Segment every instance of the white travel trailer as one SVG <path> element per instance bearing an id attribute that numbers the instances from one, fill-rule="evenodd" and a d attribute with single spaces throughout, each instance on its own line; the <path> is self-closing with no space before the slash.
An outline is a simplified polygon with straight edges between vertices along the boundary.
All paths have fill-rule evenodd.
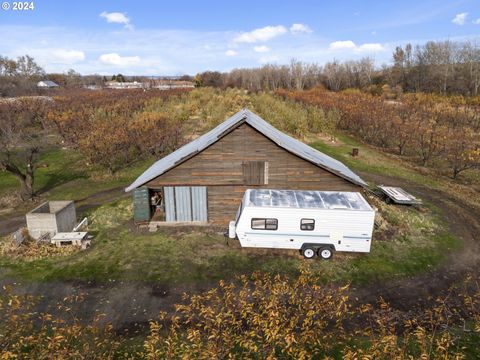
<path id="1" fill-rule="evenodd" d="M 236 220 L 229 223 L 229 237 L 238 239 L 242 247 L 297 249 L 302 253 L 305 258 L 313 258 L 316 254 L 325 260 L 332 257 L 334 251 L 363 252 L 370 252 L 375 212 L 359 192 L 312 191 L 286 190 L 248 189 L 245 193 L 237 213 Z"/>

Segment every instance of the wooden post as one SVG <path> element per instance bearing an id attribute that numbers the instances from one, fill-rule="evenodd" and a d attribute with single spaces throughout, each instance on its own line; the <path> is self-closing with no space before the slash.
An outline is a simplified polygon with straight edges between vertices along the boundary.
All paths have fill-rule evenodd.
<path id="1" fill-rule="evenodd" d="M 352 151 L 352 155 L 353 157 L 357 157 L 359 154 L 359 149 L 357 148 L 353 148 Z"/>

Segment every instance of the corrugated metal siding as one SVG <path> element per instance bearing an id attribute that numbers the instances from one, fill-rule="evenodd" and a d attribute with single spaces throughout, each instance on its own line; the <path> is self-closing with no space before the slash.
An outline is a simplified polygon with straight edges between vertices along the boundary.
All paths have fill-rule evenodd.
<path id="1" fill-rule="evenodd" d="M 182 187 L 175 187 L 175 197 L 176 217 L 176 221 L 191 221 L 192 217 L 191 204 L 190 187 L 180 186 Z"/>
<path id="2" fill-rule="evenodd" d="M 208 222 L 207 193 L 206 186 L 192 187 L 182 187 L 164 187 L 165 205 L 166 221 L 183 221 L 181 222 L 195 221 Z"/>
<path id="3" fill-rule="evenodd" d="M 207 200 L 207 196 L 206 187 L 202 186 L 203 187 L 191 187 L 192 209 L 192 221 L 198 221 L 207 222 L 208 220 Z"/>
<path id="4" fill-rule="evenodd" d="M 166 221 L 169 222 L 175 221 L 176 217 L 175 210 L 175 201 L 174 188 L 172 187 L 164 187 L 164 193 L 165 209 Z"/>

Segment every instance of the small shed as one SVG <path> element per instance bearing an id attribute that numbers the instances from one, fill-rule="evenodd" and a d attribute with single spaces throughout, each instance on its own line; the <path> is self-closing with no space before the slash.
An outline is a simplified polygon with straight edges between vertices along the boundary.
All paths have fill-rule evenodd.
<path id="1" fill-rule="evenodd" d="M 76 221 L 76 213 L 75 206 L 73 201 L 47 201 L 26 214 L 27 229 L 32 238 L 37 239 L 45 235 L 52 237 L 60 232 L 70 232 L 75 227 Z"/>

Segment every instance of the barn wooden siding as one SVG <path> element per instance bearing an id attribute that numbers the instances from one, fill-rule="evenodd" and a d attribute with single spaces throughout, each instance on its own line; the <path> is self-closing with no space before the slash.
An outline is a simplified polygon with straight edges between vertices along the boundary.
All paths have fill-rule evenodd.
<path id="1" fill-rule="evenodd" d="M 208 218 L 211 223 L 225 225 L 233 219 L 246 188 L 294 189 L 307 190 L 359 191 L 360 187 L 291 153 L 280 147 L 246 123 L 244 123 L 215 143 L 196 155 L 149 182 L 145 185 L 152 188 L 166 186 L 179 186 L 184 185 L 191 186 L 206 185 L 208 196 Z M 244 168 L 247 161 L 268 162 L 268 185 L 248 185 L 245 179 Z"/>

